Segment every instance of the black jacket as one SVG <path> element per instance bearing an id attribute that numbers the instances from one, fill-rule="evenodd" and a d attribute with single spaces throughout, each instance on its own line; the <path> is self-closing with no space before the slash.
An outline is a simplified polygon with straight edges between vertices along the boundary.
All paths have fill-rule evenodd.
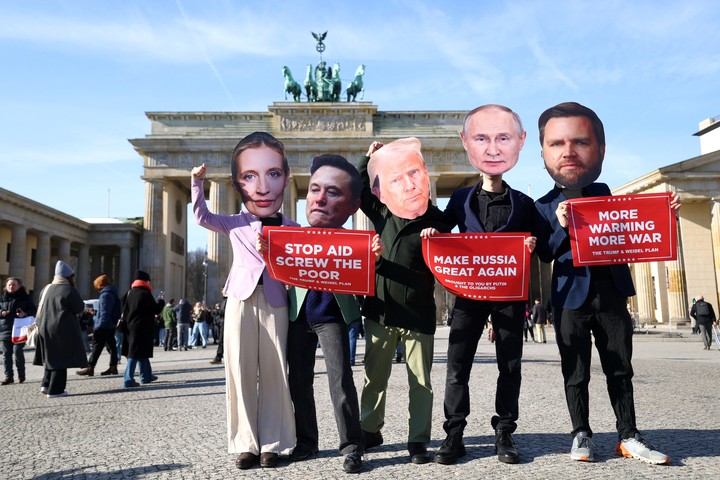
<path id="1" fill-rule="evenodd" d="M 11 294 L 5 290 L 0 297 L 0 311 L 7 311 L 6 316 L 0 316 L 0 340 L 7 340 L 11 339 L 13 325 L 16 312 L 19 308 L 28 316 L 34 316 L 36 312 L 36 307 L 32 299 L 22 286 L 17 291 Z"/>
<path id="2" fill-rule="evenodd" d="M 591 267 L 574 267 L 568 229 L 561 227 L 555 213 L 559 203 L 568 199 L 562 189 L 556 187 L 535 202 L 539 214 L 536 218 L 537 224 L 533 230 L 537 238 L 536 252 L 541 261 L 548 263 L 553 262 L 551 298 L 553 307 L 561 309 L 579 309 L 587 298 L 591 283 Z M 624 297 L 635 296 L 635 291 L 628 264 L 614 264 L 609 266 L 613 282 L 618 294 Z M 610 196 L 611 192 L 608 186 L 603 183 L 592 183 L 584 188 L 588 196 Z"/>
<path id="3" fill-rule="evenodd" d="M 142 286 L 137 286 L 130 289 L 124 296 L 122 301 L 123 305 L 122 318 L 126 321 L 128 333 L 123 337 L 122 355 L 132 358 L 152 358 L 154 345 L 155 316 L 161 312 L 165 304 L 164 300 L 155 300 L 150 290 Z"/>
<path id="4" fill-rule="evenodd" d="M 702 300 L 701 300 L 692 305 L 690 314 L 696 321 L 698 325 L 705 325 L 710 326 L 716 319 L 715 313 L 713 308 L 711 304 Z"/>
<path id="5" fill-rule="evenodd" d="M 376 269 L 376 296 L 366 298 L 363 307 L 363 313 L 367 318 L 388 326 L 399 327 L 426 334 L 434 334 L 436 327 L 436 308 L 434 296 L 435 278 L 423 259 L 420 233 L 422 229 L 432 227 L 447 234 L 450 230 L 441 211 L 435 206 L 429 203 L 426 213 L 416 219 L 408 220 L 396 216 L 372 193 L 367 172 L 368 157 L 364 157 L 358 166 L 363 182 L 363 188 L 361 196 L 361 209 L 372 222 L 384 245 L 384 251 Z"/>

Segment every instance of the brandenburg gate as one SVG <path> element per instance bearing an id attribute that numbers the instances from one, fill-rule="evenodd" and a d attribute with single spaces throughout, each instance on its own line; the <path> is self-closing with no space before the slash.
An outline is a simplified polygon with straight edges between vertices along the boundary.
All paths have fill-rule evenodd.
<path id="1" fill-rule="evenodd" d="M 297 220 L 297 201 L 306 197 L 313 157 L 325 153 L 341 154 L 356 165 L 374 139 L 386 143 L 401 137 L 414 136 L 421 140 L 423 154 L 430 173 L 432 199 L 449 196 L 452 191 L 479 181 L 479 174 L 468 162 L 459 136 L 466 111 L 381 111 L 371 102 L 275 102 L 264 112 L 148 112 L 147 116 L 151 123 L 150 135 L 129 141 L 144 160 L 143 179 L 146 185 L 146 200 L 144 216 L 145 231 L 139 264 L 170 295 L 178 297 L 185 288 L 186 242 L 188 223 L 195 220 L 186 217 L 190 200 L 190 172 L 193 167 L 205 163 L 208 169 L 205 185 L 209 208 L 213 213 L 228 214 L 241 212 L 241 201 L 230 185 L 230 155 L 239 139 L 255 131 L 268 131 L 285 144 L 291 171 L 290 183 L 285 194 L 283 213 Z M 229 238 L 209 231 L 207 244 L 208 272 L 207 283 L 208 303 L 217 302 L 232 262 Z M 372 229 L 371 223 L 359 212 L 353 219 L 353 229 Z"/>

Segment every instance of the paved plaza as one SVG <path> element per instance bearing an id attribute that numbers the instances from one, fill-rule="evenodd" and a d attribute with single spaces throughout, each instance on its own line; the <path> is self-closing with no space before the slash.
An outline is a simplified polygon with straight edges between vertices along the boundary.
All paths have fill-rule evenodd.
<path id="1" fill-rule="evenodd" d="M 506 465 L 496 461 L 490 418 L 493 413 L 496 370 L 493 345 L 482 336 L 472 373 L 472 410 L 465 436 L 468 454 L 455 465 L 409 465 L 406 450 L 407 383 L 404 364 L 394 364 L 390 381 L 384 438 L 385 444 L 366 453 L 361 479 L 463 478 L 559 479 L 720 478 L 720 421 L 717 414 L 720 395 L 720 352 L 703 350 L 700 338 L 683 329 L 681 338 L 669 338 L 659 329 L 634 336 L 635 395 L 639 427 L 648 440 L 673 459 L 668 466 L 651 466 L 615 455 L 615 424 L 598 358 L 594 356 L 591 386 L 591 418 L 597 450 L 595 464 L 570 461 L 570 424 L 563 394 L 559 358 L 551 331 L 546 344 L 525 343 L 520 418 L 515 440 L 523 456 L 519 465 Z M 342 470 L 342 458 L 337 451 L 337 436 L 320 349 L 317 357 L 316 394 L 321 435 L 320 456 L 301 463 L 282 462 L 278 468 L 240 471 L 234 466 L 234 456 L 227 453 L 223 367 L 209 364 L 215 347 L 184 352 L 165 352 L 157 348 L 152 363 L 159 380 L 151 385 L 125 391 L 120 376 L 84 378 L 69 372 L 68 397 L 50 400 L 39 393 L 42 368 L 29 365 L 26 383 L 0 387 L 2 429 L 0 478 L 23 479 L 216 479 L 243 478 L 322 479 L 348 477 Z M 444 438 L 442 406 L 448 327 L 437 328 L 433 382 L 435 394 L 432 449 L 437 449 Z M 356 387 L 362 389 L 363 367 L 354 366 Z M 105 370 L 109 356 L 104 352 L 96 370 Z M 360 341 L 360 359 L 365 345 Z"/>

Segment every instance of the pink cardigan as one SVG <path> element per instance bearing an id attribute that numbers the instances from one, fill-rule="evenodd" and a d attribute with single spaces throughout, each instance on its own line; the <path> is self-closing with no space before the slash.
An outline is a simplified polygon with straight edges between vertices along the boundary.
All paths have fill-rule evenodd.
<path id="1" fill-rule="evenodd" d="M 203 185 L 203 180 L 198 180 L 193 178 L 191 184 L 192 203 L 194 216 L 197 224 L 207 229 L 229 236 L 233 252 L 233 262 L 224 289 L 225 293 L 240 300 L 246 300 L 254 291 L 261 275 L 263 276 L 263 288 L 265 296 L 269 304 L 275 307 L 287 306 L 288 302 L 286 288 L 283 284 L 271 278 L 265 267 L 263 257 L 256 249 L 256 234 L 262 232 L 262 224 L 260 218 L 247 212 L 243 212 L 233 215 L 225 215 L 213 214 L 208 210 L 205 199 Z M 298 226 L 300 225 L 281 214 L 282 225 Z"/>

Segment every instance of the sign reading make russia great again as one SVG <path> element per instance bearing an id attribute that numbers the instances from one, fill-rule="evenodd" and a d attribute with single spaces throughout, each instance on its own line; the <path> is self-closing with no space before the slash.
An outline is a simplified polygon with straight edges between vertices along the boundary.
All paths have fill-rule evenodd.
<path id="1" fill-rule="evenodd" d="M 452 294 L 474 300 L 509 301 L 527 300 L 530 271 L 530 253 L 524 243 L 529 233 L 518 232 L 516 233 L 484 233 L 442 234 L 436 235 L 423 241 L 423 255 L 426 263 L 440 283 Z"/>
<path id="2" fill-rule="evenodd" d="M 671 193 L 657 193 L 581 198 L 569 200 L 568 216 L 569 220 L 568 232 L 575 266 L 585 266 L 673 260 L 677 258 L 677 234 L 675 213 L 670 207 Z"/>
<path id="3" fill-rule="evenodd" d="M 268 244 L 264 257 L 270 275 L 280 282 L 308 289 L 358 295 L 374 295 L 375 260 L 371 248 L 371 242 L 375 232 L 325 228 L 265 227 L 262 233 Z"/>

